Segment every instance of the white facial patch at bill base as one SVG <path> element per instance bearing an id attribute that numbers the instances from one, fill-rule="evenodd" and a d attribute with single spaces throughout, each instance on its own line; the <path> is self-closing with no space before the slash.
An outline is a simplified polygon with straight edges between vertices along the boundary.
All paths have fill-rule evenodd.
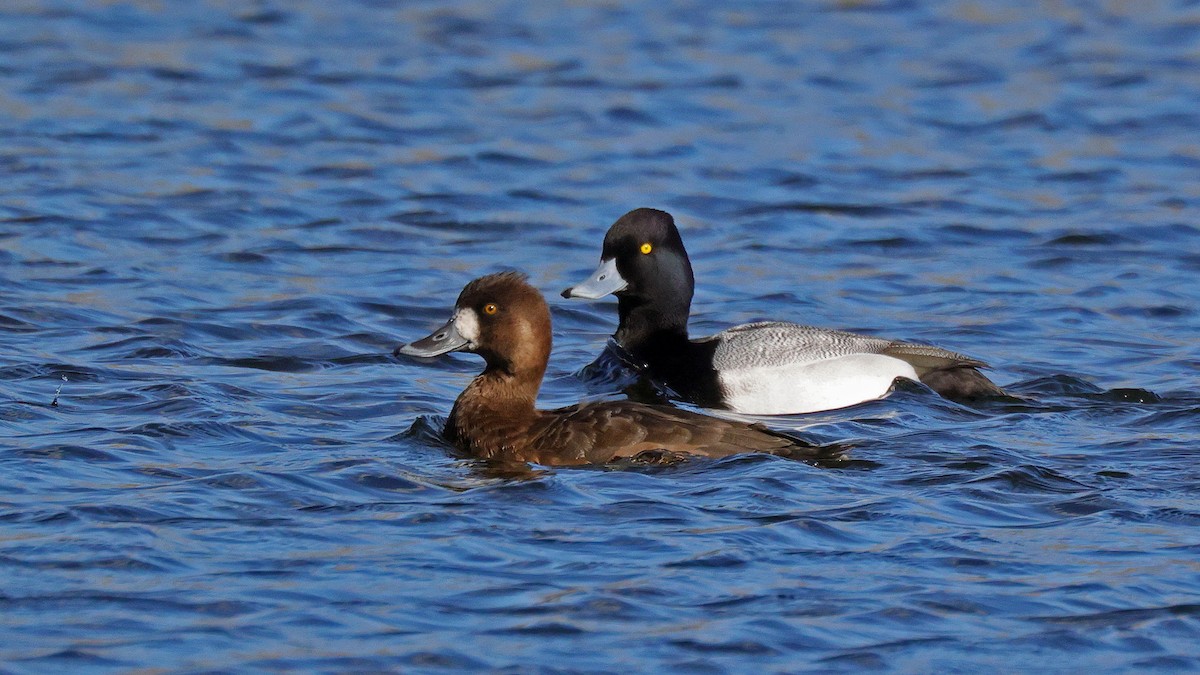
<path id="1" fill-rule="evenodd" d="M 474 348 L 478 346 L 478 342 L 480 335 L 480 327 L 478 315 L 473 309 L 465 308 L 460 308 L 455 313 L 453 320 L 454 325 L 459 334 L 468 341 L 470 347 Z"/>

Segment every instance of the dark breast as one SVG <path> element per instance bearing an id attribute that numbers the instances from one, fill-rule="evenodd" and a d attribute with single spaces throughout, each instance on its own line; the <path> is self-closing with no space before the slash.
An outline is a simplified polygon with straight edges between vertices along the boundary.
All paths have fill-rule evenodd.
<path id="1" fill-rule="evenodd" d="M 628 349 L 636 361 L 646 366 L 647 373 L 652 380 L 668 387 L 683 399 L 703 407 L 718 408 L 725 407 L 715 371 L 712 366 L 713 355 L 717 345 L 715 341 L 695 342 L 685 339 L 660 339 L 650 338 Z"/>
<path id="2" fill-rule="evenodd" d="M 460 397 L 452 410 L 444 431 L 444 436 L 453 444 L 470 455 L 488 459 L 509 459 L 526 462 L 521 456 L 527 451 L 531 437 L 530 427 L 537 417 L 515 407 L 511 409 L 482 404 L 470 397 Z"/>

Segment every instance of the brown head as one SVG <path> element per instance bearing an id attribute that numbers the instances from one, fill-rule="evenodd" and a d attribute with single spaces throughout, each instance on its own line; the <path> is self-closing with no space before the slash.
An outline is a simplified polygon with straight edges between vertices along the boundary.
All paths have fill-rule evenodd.
<path id="1" fill-rule="evenodd" d="M 488 363 L 484 373 L 518 378 L 539 385 L 550 355 L 552 335 L 549 310 L 540 292 L 527 283 L 525 275 L 518 272 L 503 272 L 477 278 L 466 285 L 456 301 L 453 319 L 424 339 L 397 348 L 395 353 L 413 356 L 431 357 L 454 351 L 465 351 L 479 354 Z"/>

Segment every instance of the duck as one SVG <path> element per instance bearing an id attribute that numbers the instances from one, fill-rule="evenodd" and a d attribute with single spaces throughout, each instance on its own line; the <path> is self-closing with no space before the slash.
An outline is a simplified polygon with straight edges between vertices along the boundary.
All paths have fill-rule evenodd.
<path id="1" fill-rule="evenodd" d="M 605 235 L 598 268 L 584 281 L 561 292 L 564 298 L 598 299 L 611 294 L 617 297 L 618 323 L 613 339 L 625 358 L 673 396 L 700 406 L 752 415 L 799 414 L 839 409 L 887 396 L 898 378 L 920 382 L 944 397 L 961 402 L 1008 395 L 978 370 L 989 366 L 983 361 L 938 347 L 783 321 L 765 321 L 735 326 L 708 337 L 690 339 L 688 324 L 695 282 L 690 260 L 672 215 L 654 208 L 637 208 L 615 220 Z"/>
<path id="2" fill-rule="evenodd" d="M 457 298 L 451 319 L 428 336 L 396 348 L 394 354 L 428 359 L 453 352 L 470 352 L 483 358 L 486 367 L 463 390 L 453 405 L 443 431 L 444 438 L 469 456 L 500 462 L 563 466 L 607 463 L 651 457 L 656 462 L 698 456 L 717 458 L 747 452 L 762 452 L 797 458 L 827 456 L 829 452 L 796 436 L 744 421 L 720 419 L 676 407 L 623 400 L 592 401 L 553 410 L 537 410 L 536 400 L 551 352 L 552 330 L 549 309 L 542 294 L 529 284 L 525 274 L 509 271 L 482 276 L 467 283 Z"/>

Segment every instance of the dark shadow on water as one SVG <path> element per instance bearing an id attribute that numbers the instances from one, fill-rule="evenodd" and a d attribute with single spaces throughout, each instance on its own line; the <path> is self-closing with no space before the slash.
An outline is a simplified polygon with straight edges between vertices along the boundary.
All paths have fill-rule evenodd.
<path id="1" fill-rule="evenodd" d="M 1057 374 L 1014 383 L 1007 387 L 1010 391 L 1019 392 L 1022 396 L 1011 401 L 1003 401 L 996 403 L 995 412 L 1002 413 L 1048 411 L 1060 410 L 1064 404 L 1068 404 L 1072 401 L 1087 401 L 1099 403 L 1128 403 L 1150 405 L 1181 403 L 1185 405 L 1196 401 L 1196 396 L 1164 396 L 1147 389 L 1122 387 L 1105 390 L 1081 378 L 1064 374 Z"/>
<path id="2" fill-rule="evenodd" d="M 443 435 L 446 419 L 442 417 L 430 415 L 421 415 L 416 418 L 407 430 L 388 438 L 389 441 L 404 439 L 412 440 L 425 445 L 444 448 L 453 449 L 452 445 L 445 440 Z"/>

